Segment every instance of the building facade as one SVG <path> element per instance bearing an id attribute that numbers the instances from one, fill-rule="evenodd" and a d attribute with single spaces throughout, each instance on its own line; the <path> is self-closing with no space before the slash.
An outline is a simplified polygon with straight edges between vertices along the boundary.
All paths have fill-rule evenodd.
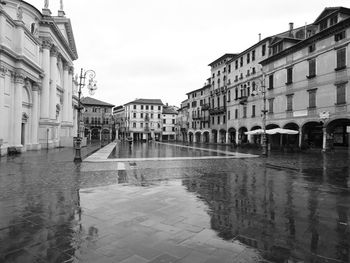
<path id="1" fill-rule="evenodd" d="M 70 19 L 66 17 L 63 10 L 59 10 L 57 16 L 53 16 L 48 8 L 44 8 L 41 12 L 27 2 L 14 0 L 9 0 L 0 4 L 0 120 L 0 155 L 7 154 L 9 148 L 16 151 L 36 150 L 42 148 L 51 148 L 61 146 L 73 146 L 73 138 L 76 132 L 76 119 L 77 113 L 75 109 L 76 101 L 75 93 L 77 85 L 73 79 L 73 61 L 78 58 Z"/>
<path id="2" fill-rule="evenodd" d="M 278 52 L 261 62 L 266 77 L 267 116 L 267 127 L 278 127 L 291 129 L 299 131 L 299 135 L 292 138 L 280 137 L 280 144 L 290 144 L 300 147 L 313 147 L 327 149 L 337 146 L 349 147 L 350 117 L 350 96 L 349 79 L 350 51 L 349 47 L 350 39 L 350 9 L 338 7 L 336 8 L 326 8 L 313 23 L 313 31 L 304 39 L 300 39 L 295 45 L 284 47 Z"/>
<path id="3" fill-rule="evenodd" d="M 178 108 L 173 106 L 169 106 L 165 105 L 164 107 L 163 105 L 162 120 L 162 141 L 175 141 L 176 139 L 176 123 L 178 112 Z"/>
<path id="4" fill-rule="evenodd" d="M 210 90 L 211 86 L 210 81 L 210 77 L 202 88 L 187 93 L 188 99 L 187 98 L 188 110 L 188 122 L 189 126 L 188 131 L 188 142 L 209 142 L 211 133 L 210 130 L 211 125 L 209 112 L 210 110 Z"/>
<path id="5" fill-rule="evenodd" d="M 135 141 L 142 141 L 154 139 L 157 140 L 161 140 L 162 136 L 162 120 L 163 104 L 160 99 L 137 99 L 124 105 L 125 111 L 125 124 L 126 132 L 127 136 L 132 138 Z"/>
<path id="6" fill-rule="evenodd" d="M 125 110 L 123 105 L 121 105 L 113 108 L 113 116 L 115 127 L 115 129 L 116 133 L 115 138 L 123 140 L 127 138 L 126 131 L 126 126 L 125 119 L 126 121 L 125 114 Z"/>
<path id="7" fill-rule="evenodd" d="M 225 54 L 209 64 L 211 70 L 209 104 L 210 126 L 208 131 L 204 128 L 196 125 L 197 115 L 192 112 L 196 110 L 195 99 L 196 91 L 188 93 L 189 127 L 187 134 L 189 141 L 240 144 L 250 143 L 260 145 L 262 140 L 261 135 L 247 135 L 246 132 L 261 129 L 265 126 L 267 130 L 274 128 L 280 128 L 297 131 L 298 135 L 278 134 L 268 136 L 268 142 L 271 147 L 282 147 L 289 146 L 294 148 L 313 147 L 326 149 L 338 146 L 349 147 L 350 119 L 349 96 L 349 68 L 350 58 L 348 45 L 350 41 L 350 9 L 339 7 L 334 8 L 326 8 L 317 18 L 314 23 L 297 28 L 291 23 L 286 31 L 261 40 L 241 53 L 233 54 Z M 209 140 L 199 136 L 205 132 L 209 132 Z"/>
<path id="8" fill-rule="evenodd" d="M 81 99 L 81 103 L 85 109 L 82 113 L 82 119 L 84 122 L 84 135 L 89 141 L 93 140 L 106 141 L 111 141 L 114 128 L 114 121 L 113 117 L 112 112 L 114 105 L 89 97 L 85 97 Z"/>
<path id="9" fill-rule="evenodd" d="M 189 121 L 189 104 L 187 101 L 189 100 L 183 100 L 185 101 L 181 102 L 180 108 L 178 109 L 178 113 L 176 121 L 176 139 L 177 141 L 186 142 L 188 141 L 188 137 Z"/>

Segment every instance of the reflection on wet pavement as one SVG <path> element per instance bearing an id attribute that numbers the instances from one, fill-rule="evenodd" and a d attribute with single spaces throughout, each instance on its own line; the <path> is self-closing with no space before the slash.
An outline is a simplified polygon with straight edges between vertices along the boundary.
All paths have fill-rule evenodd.
<path id="1" fill-rule="evenodd" d="M 74 153 L 70 150 L 64 149 L 58 151 L 24 154 L 18 157 L 0 159 L 0 262 L 302 262 L 350 262 L 350 225 L 349 154 L 273 154 L 268 158 L 236 159 L 181 160 L 111 163 L 84 163 L 77 165 L 71 162 Z"/>
<path id="2" fill-rule="evenodd" d="M 152 158 L 156 157 L 160 158 L 167 157 L 187 157 L 210 156 L 224 156 L 225 153 L 204 151 L 199 149 L 195 149 L 187 147 L 177 147 L 172 145 L 170 146 L 155 142 L 146 143 L 136 142 L 133 143 L 132 147 L 129 147 L 127 142 L 118 144 L 119 147 L 114 148 L 109 157 L 113 159 L 118 158 Z"/>

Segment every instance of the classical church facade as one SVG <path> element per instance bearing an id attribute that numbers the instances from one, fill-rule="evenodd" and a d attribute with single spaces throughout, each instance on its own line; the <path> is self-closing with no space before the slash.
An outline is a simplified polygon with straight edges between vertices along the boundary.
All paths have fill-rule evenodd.
<path id="1" fill-rule="evenodd" d="M 35 150 L 43 148 L 52 148 L 60 146 L 73 146 L 73 136 L 76 136 L 77 96 L 76 98 L 77 83 L 74 79 L 74 72 L 73 63 L 78 57 L 70 19 L 65 16 L 62 4 L 57 16 L 53 16 L 46 1 L 42 12 L 27 2 L 15 0 L 8 0 L 0 5 L 0 155 L 6 155 L 9 149 L 18 151 Z"/>

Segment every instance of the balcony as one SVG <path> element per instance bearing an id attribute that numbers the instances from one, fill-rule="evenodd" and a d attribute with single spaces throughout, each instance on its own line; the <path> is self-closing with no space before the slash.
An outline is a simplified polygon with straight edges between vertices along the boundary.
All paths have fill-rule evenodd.
<path id="1" fill-rule="evenodd" d="M 209 104 L 203 104 L 201 108 L 202 111 L 209 110 L 210 106 Z"/>
<path id="2" fill-rule="evenodd" d="M 239 102 L 241 105 L 245 105 L 247 102 L 248 97 L 244 95 L 245 96 L 238 97 Z"/>
<path id="3" fill-rule="evenodd" d="M 226 106 L 221 106 L 223 107 L 218 107 L 210 109 L 209 110 L 209 114 L 212 115 L 216 115 L 226 113 Z"/>
<path id="4" fill-rule="evenodd" d="M 191 118 L 194 120 L 200 120 L 201 117 L 199 116 L 195 116 Z"/>
<path id="5" fill-rule="evenodd" d="M 205 117 L 201 117 L 200 120 L 202 122 L 209 122 L 209 116 Z"/>

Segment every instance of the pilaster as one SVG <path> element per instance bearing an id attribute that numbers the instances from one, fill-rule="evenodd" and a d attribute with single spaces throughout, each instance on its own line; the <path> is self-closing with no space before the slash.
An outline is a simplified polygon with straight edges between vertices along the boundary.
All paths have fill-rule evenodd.
<path id="1" fill-rule="evenodd" d="M 3 117 L 5 113 L 4 108 L 4 102 L 5 82 L 5 77 L 7 70 L 6 68 L 1 66 L 0 69 L 0 119 L 4 120 L 5 118 Z M 5 121 L 0 121 L 0 156 L 4 155 L 5 154 L 5 150 L 3 150 L 4 139 L 5 135 L 5 127 L 7 127 L 8 123 L 5 123 Z"/>
<path id="2" fill-rule="evenodd" d="M 14 122 L 13 139 L 14 145 L 18 151 L 21 151 L 22 147 L 23 147 L 21 143 L 22 120 L 22 93 L 24 82 L 24 75 L 18 72 L 15 72 L 13 76 L 14 80 L 15 87 L 14 94 L 14 117 L 13 124 Z"/>
<path id="3" fill-rule="evenodd" d="M 50 50 L 52 46 L 52 42 L 47 39 L 42 42 L 42 47 L 43 51 L 42 56 L 42 67 L 44 71 L 44 78 L 43 76 L 41 95 L 40 100 L 41 98 L 40 105 L 40 115 L 41 119 L 48 120 L 50 111 L 49 107 L 50 95 Z"/>
<path id="4" fill-rule="evenodd" d="M 32 148 L 36 150 L 38 150 L 40 149 L 40 145 L 38 139 L 39 116 L 39 94 L 40 86 L 38 83 L 34 83 L 32 86 L 33 97 L 32 110 Z"/>
<path id="5" fill-rule="evenodd" d="M 63 67 L 63 83 L 64 87 L 63 102 L 63 121 L 65 122 L 69 122 L 69 83 L 69 67 L 66 63 Z"/>
<path id="6" fill-rule="evenodd" d="M 50 94 L 49 105 L 50 119 L 52 120 L 56 120 L 56 109 L 57 79 L 57 68 L 58 50 L 55 46 L 53 46 L 50 51 Z"/>

